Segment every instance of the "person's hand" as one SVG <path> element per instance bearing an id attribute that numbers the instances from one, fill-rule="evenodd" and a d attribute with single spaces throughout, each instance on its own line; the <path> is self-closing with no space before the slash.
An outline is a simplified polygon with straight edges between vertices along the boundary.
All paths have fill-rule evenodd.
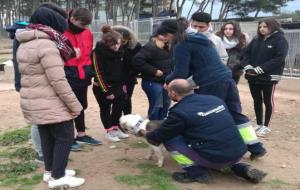
<path id="1" fill-rule="evenodd" d="M 71 115 L 75 118 L 80 115 L 80 112 L 71 112 Z"/>
<path id="2" fill-rule="evenodd" d="M 146 130 L 140 129 L 136 134 L 136 136 L 140 137 L 145 136 L 146 136 L 147 133 Z"/>
<path id="3" fill-rule="evenodd" d="M 168 90 L 168 84 L 164 83 L 164 86 L 163 86 L 165 90 Z"/>
<path id="4" fill-rule="evenodd" d="M 106 96 L 106 99 L 111 100 L 112 100 L 116 97 L 112 94 L 108 96 Z"/>
<path id="5" fill-rule="evenodd" d="M 251 77 L 259 75 L 254 71 L 256 70 L 253 69 L 250 69 L 246 70 L 245 76 L 246 75 L 251 76 Z"/>
<path id="6" fill-rule="evenodd" d="M 162 71 L 158 69 L 155 74 L 156 77 L 160 77 L 164 74 L 163 73 Z"/>
<path id="7" fill-rule="evenodd" d="M 81 52 L 79 48 L 74 48 L 74 49 L 76 53 L 76 58 L 79 58 L 81 54 Z"/>

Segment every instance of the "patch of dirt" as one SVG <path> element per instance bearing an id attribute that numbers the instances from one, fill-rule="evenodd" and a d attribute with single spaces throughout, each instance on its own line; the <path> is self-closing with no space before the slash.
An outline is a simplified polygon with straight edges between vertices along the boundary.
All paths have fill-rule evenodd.
<path id="1" fill-rule="evenodd" d="M 250 163 L 254 166 L 269 173 L 262 184 L 254 185 L 232 176 L 211 172 L 215 180 L 210 184 L 176 184 L 181 190 L 196 190 L 201 189 L 205 190 L 220 189 L 242 189 L 249 190 L 258 189 L 262 190 L 281 189 L 300 189 L 300 140 L 299 136 L 300 132 L 300 96 L 296 93 L 283 91 L 279 89 L 275 92 L 275 97 L 276 111 L 271 124 L 272 133 L 268 137 L 261 139 L 268 151 L 267 155 L 263 158 L 257 161 L 251 162 L 249 159 L 249 154 L 245 154 L 244 161 Z M 103 141 L 103 145 L 99 146 L 85 146 L 82 152 L 72 152 L 70 156 L 70 160 L 68 168 L 80 169 L 80 176 L 86 179 L 85 185 L 76 189 L 89 190 L 121 190 L 128 189 L 137 190 L 143 188 L 133 187 L 118 183 L 115 179 L 116 176 L 127 174 L 137 174 L 141 171 L 135 167 L 138 163 L 145 162 L 144 157 L 148 153 L 148 149 L 136 148 L 132 148 L 131 144 L 141 140 L 133 136 L 126 140 L 119 143 L 110 143 L 104 137 L 105 132 L 100 121 L 98 104 L 96 102 L 91 89 L 89 89 L 89 106 L 86 112 L 86 121 L 88 128 L 87 133 Z M 19 105 L 19 94 L 12 90 L 0 92 L 0 132 L 9 129 L 14 129 L 26 126 Z M 133 113 L 138 113 L 145 116 L 146 114 L 148 103 L 139 83 L 136 87 L 133 98 Z M 251 96 L 247 84 L 239 84 L 240 93 L 242 104 L 244 111 L 254 122 L 255 120 Z M 165 150 L 165 152 L 166 160 L 164 169 L 170 172 L 181 170 L 171 159 Z M 41 190 L 48 189 L 45 183 L 39 183 L 33 190 Z M 110 149 L 111 145 L 116 145 L 116 148 Z M 124 158 L 124 162 L 116 161 Z M 275 183 L 279 180 L 285 183 Z M 133 160 L 130 163 L 125 160 Z M 0 188 L 2 190 L 7 188 Z"/>

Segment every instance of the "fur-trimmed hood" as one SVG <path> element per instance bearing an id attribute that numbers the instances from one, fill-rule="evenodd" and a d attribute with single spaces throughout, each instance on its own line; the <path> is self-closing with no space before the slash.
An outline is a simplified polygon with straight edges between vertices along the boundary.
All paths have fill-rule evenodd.
<path id="1" fill-rule="evenodd" d="M 128 48 L 129 46 L 129 49 L 134 49 L 138 43 L 138 39 L 137 36 L 133 30 L 125 26 L 121 25 L 116 25 L 112 26 L 112 29 L 115 30 L 124 30 L 128 31 L 130 36 L 129 44 Z"/>

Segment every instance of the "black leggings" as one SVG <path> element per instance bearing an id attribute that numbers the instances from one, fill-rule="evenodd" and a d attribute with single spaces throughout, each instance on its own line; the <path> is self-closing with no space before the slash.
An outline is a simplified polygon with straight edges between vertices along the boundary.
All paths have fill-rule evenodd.
<path id="1" fill-rule="evenodd" d="M 122 114 L 123 109 L 125 101 L 125 96 L 121 95 L 117 97 L 116 96 L 114 100 L 110 100 L 106 99 L 106 96 L 102 92 L 98 86 L 93 86 L 93 92 L 96 99 L 100 108 L 100 118 L 102 122 L 105 129 L 108 129 L 112 127 L 113 126 L 119 126 L 119 120 Z"/>
<path id="2" fill-rule="evenodd" d="M 269 126 L 270 121 L 274 110 L 274 95 L 276 84 L 250 84 L 249 82 L 249 86 L 252 97 L 254 101 L 254 106 L 257 123 L 259 125 Z M 265 105 L 265 119 L 263 123 L 263 120 L 263 102 Z"/>
<path id="3" fill-rule="evenodd" d="M 123 111 L 124 115 L 131 114 L 132 112 L 132 102 L 131 100 L 133 93 L 135 85 L 135 83 L 133 82 L 129 83 L 127 83 L 127 97 L 126 97 Z"/>
<path id="4" fill-rule="evenodd" d="M 73 121 L 67 121 L 60 123 L 52 124 L 38 125 L 38 128 L 41 139 L 42 150 L 44 158 L 45 168 L 46 171 L 51 171 L 53 178 L 58 179 L 65 176 L 65 169 L 67 165 L 72 143 L 73 143 L 74 136 Z"/>
<path id="5" fill-rule="evenodd" d="M 87 98 L 88 86 L 83 86 L 85 87 L 78 88 L 74 88 L 72 89 L 78 100 L 81 104 L 83 108 L 83 110 L 81 111 L 79 116 L 74 119 L 74 121 L 77 132 L 85 132 L 86 127 L 85 124 L 85 115 L 84 111 L 88 106 Z"/>

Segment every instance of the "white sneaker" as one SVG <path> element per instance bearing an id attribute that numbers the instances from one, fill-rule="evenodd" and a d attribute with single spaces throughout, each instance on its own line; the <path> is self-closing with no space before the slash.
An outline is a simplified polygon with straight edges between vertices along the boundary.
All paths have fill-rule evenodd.
<path id="1" fill-rule="evenodd" d="M 259 131 L 261 128 L 262 127 L 264 126 L 262 125 L 256 125 L 254 128 L 255 132 Z"/>
<path id="2" fill-rule="evenodd" d="M 118 128 L 117 130 L 116 128 L 116 133 L 119 138 L 124 139 L 129 137 L 129 135 L 124 133 Z"/>
<path id="3" fill-rule="evenodd" d="M 48 182 L 50 180 L 51 176 L 51 172 L 49 171 L 45 171 L 43 175 L 43 180 L 44 182 Z M 66 169 L 65 171 L 65 175 L 68 176 L 72 177 L 76 175 L 76 174 L 75 170 L 70 170 Z"/>
<path id="4" fill-rule="evenodd" d="M 116 130 L 112 130 L 108 132 L 107 131 L 106 138 L 112 142 L 116 142 L 120 141 L 119 136 L 118 138 L 117 131 Z"/>
<path id="5" fill-rule="evenodd" d="M 260 137 L 266 136 L 265 135 L 270 133 L 271 131 L 271 129 L 267 128 L 269 127 L 263 126 L 258 130 L 256 131 L 256 135 Z"/>
<path id="6" fill-rule="evenodd" d="M 84 185 L 85 179 L 81 178 L 68 176 L 67 175 L 63 177 L 55 180 L 56 179 L 51 178 L 48 182 L 48 186 L 50 189 L 60 187 L 76 187 L 82 185 L 83 183 Z"/>

